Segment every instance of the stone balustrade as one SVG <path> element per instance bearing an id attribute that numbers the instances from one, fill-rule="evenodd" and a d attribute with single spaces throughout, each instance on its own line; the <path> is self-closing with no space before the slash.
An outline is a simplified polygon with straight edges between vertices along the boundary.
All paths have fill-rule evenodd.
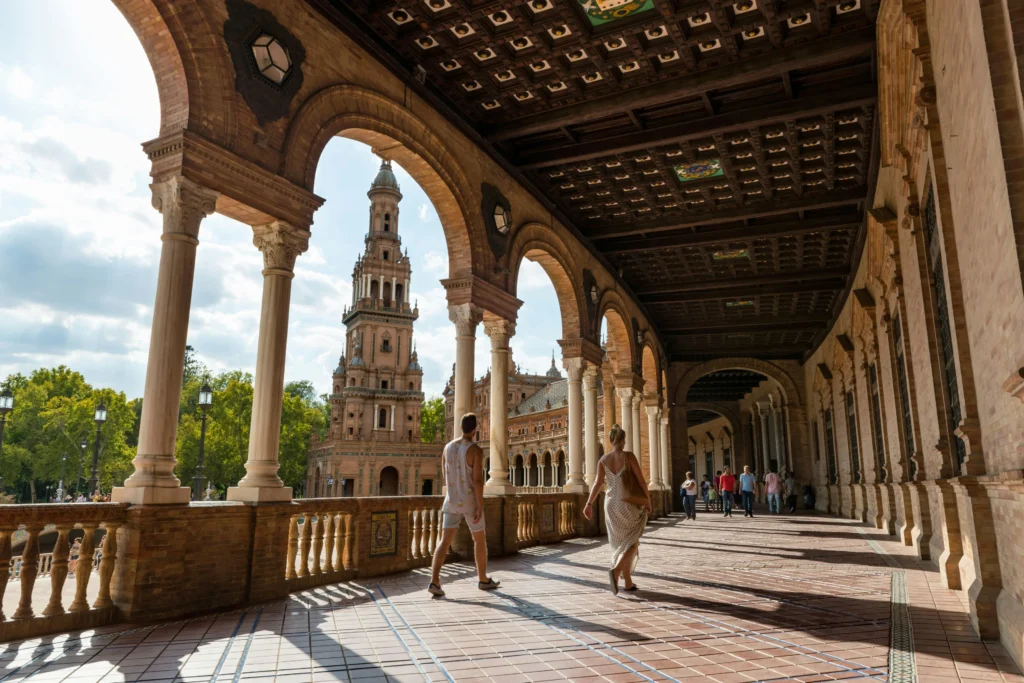
<path id="1" fill-rule="evenodd" d="M 9 618 L 0 614 L 0 641 L 97 626 L 119 620 L 134 622 L 187 617 L 194 614 L 284 598 L 291 592 L 348 580 L 361 580 L 428 566 L 442 532 L 441 496 L 403 496 L 387 497 L 302 499 L 285 503 L 199 502 L 177 506 L 129 506 L 114 504 L 0 506 L 0 565 L 15 573 L 16 580 L 0 583 L 0 601 L 4 591 L 21 591 L 17 609 Z M 599 524 L 582 519 L 583 495 L 567 493 L 526 493 L 514 496 L 485 497 L 486 541 L 490 557 L 517 553 L 521 548 L 599 533 Z M 67 586 L 70 538 L 84 533 L 79 565 L 91 567 L 98 562 L 98 571 L 78 571 Z M 449 559 L 472 560 L 474 546 L 465 524 L 455 536 Z M 54 534 L 53 551 L 44 559 L 39 540 L 44 536 L 48 544 Z M 50 579 L 49 592 L 40 592 L 40 577 Z M 25 545 L 20 564 L 11 547 Z"/>
<path id="2" fill-rule="evenodd" d="M 0 606 L 9 587 L 19 593 L 16 609 L 9 615 L 0 610 L 0 640 L 9 640 L 50 632 L 90 628 L 109 623 L 117 618 L 117 610 L 111 598 L 112 579 L 119 559 L 117 530 L 125 524 L 127 506 L 119 504 L 0 505 L 0 572 L 6 571 L 11 579 L 0 583 Z M 72 535 L 79 536 L 79 529 L 82 542 L 77 564 L 89 570 L 73 573 L 74 583 L 67 586 Z M 54 535 L 51 553 L 40 553 L 40 539 Z M 39 578 L 49 578 L 49 590 L 37 591 Z M 21 546 L 21 557 L 12 553 L 14 546 Z M 98 584 L 89 589 L 95 573 Z M 90 594 L 96 595 L 90 605 Z"/>

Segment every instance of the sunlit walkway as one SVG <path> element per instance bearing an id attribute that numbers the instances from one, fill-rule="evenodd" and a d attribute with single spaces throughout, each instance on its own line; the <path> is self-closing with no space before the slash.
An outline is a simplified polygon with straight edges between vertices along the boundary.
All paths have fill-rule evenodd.
<path id="1" fill-rule="evenodd" d="M 503 589 L 493 594 L 480 593 L 469 565 L 446 566 L 448 598 L 436 601 L 424 592 L 428 577 L 423 571 L 359 583 L 335 585 L 292 596 L 290 600 L 182 622 L 138 628 L 121 625 L 103 630 L 7 644 L 0 656 L 0 681 L 395 681 L 450 680 L 542 681 L 558 680 L 661 681 L 822 681 L 859 679 L 881 681 L 1023 681 L 999 645 L 979 642 L 972 634 L 965 609 L 955 593 L 939 588 L 937 572 L 922 567 L 907 550 L 877 531 L 846 521 L 820 516 L 733 518 L 707 513 L 691 523 L 676 517 L 649 525 L 636 580 L 642 589 L 637 595 L 613 597 L 606 588 L 606 547 L 599 539 L 578 539 L 555 546 L 540 546 L 491 563 Z"/>

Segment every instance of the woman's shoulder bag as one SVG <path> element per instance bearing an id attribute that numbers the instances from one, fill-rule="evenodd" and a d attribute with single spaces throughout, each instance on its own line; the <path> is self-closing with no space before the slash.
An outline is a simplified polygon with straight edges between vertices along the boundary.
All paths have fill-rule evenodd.
<path id="1" fill-rule="evenodd" d="M 649 499 L 640 485 L 630 463 L 630 458 L 635 458 L 633 454 L 628 454 L 623 472 L 621 477 L 623 488 L 623 498 L 624 502 L 640 507 L 644 507 L 649 504 Z"/>

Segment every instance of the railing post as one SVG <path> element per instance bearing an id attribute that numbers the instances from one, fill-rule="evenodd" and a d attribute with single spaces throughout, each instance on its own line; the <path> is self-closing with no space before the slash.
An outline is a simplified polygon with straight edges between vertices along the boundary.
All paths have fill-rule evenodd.
<path id="1" fill-rule="evenodd" d="M 419 559 L 419 539 L 418 534 L 420 530 L 420 516 L 419 511 L 415 509 L 410 511 L 410 534 L 411 538 L 410 559 Z"/>
<path id="2" fill-rule="evenodd" d="M 335 572 L 345 569 L 345 533 L 344 529 L 345 521 L 345 515 L 339 513 L 335 519 L 334 530 L 334 546 L 336 554 L 333 565 Z"/>
<path id="3" fill-rule="evenodd" d="M 104 522 L 103 526 L 106 531 L 101 547 L 100 582 L 98 596 L 92 607 L 97 609 L 111 607 L 113 603 L 110 598 L 110 585 L 117 557 L 117 530 L 121 527 L 121 522 Z"/>
<path id="4" fill-rule="evenodd" d="M 432 526 L 431 521 L 431 510 L 427 509 L 421 510 L 422 520 L 422 528 L 420 540 L 420 558 L 429 558 L 431 554 L 430 542 L 430 538 Z"/>
<path id="5" fill-rule="evenodd" d="M 436 548 L 439 534 L 439 529 L 441 522 L 441 513 L 440 509 L 434 509 L 430 511 L 430 527 L 429 550 L 429 554 L 432 555 Z"/>
<path id="6" fill-rule="evenodd" d="M 43 612 L 44 617 L 62 614 L 66 611 L 62 604 L 62 591 L 68 572 L 68 564 L 69 548 L 68 535 L 72 525 L 68 524 L 57 525 L 58 537 L 52 552 L 50 569 L 51 583 L 51 594 L 49 602 Z"/>
<path id="7" fill-rule="evenodd" d="M 93 569 L 95 546 L 94 540 L 96 528 L 95 523 L 84 523 L 83 528 L 83 539 L 75 572 L 76 586 L 76 595 L 69 608 L 70 612 L 88 611 L 87 591 L 88 585 Z"/>
<path id="8" fill-rule="evenodd" d="M 318 512 L 313 545 L 313 553 L 311 574 L 316 575 L 321 574 L 321 555 L 323 547 L 324 531 L 324 515 Z"/>
<path id="9" fill-rule="evenodd" d="M 323 569 L 323 573 L 330 573 L 335 570 L 334 566 L 333 557 L 335 535 L 334 532 L 334 513 L 329 513 L 325 515 L 324 534 L 324 541 L 325 547 Z"/>
<path id="10" fill-rule="evenodd" d="M 14 619 L 31 618 L 34 614 L 32 607 L 32 594 L 36 577 L 38 572 L 38 564 L 39 554 L 38 539 L 42 526 L 35 525 L 27 528 L 28 536 L 22 556 L 22 562 L 19 576 L 21 585 L 21 595 L 19 605 L 13 616 Z"/>
<path id="11" fill-rule="evenodd" d="M 312 539 L 312 513 L 303 513 L 304 519 L 301 534 L 299 553 L 299 561 L 296 570 L 296 576 L 300 578 L 309 575 L 309 556 Z"/>
<path id="12" fill-rule="evenodd" d="M 2 608 L 3 599 L 7 585 L 10 580 L 11 558 L 11 541 L 14 529 L 6 528 L 0 530 L 0 623 L 8 618 L 4 614 Z"/>
<path id="13" fill-rule="evenodd" d="M 299 542 L 298 533 L 298 516 L 294 515 L 290 517 L 288 527 L 288 545 L 286 567 L 286 580 L 290 580 L 296 578 L 296 556 L 298 552 Z"/>
<path id="14" fill-rule="evenodd" d="M 343 561 L 344 569 L 349 570 L 353 569 L 352 552 L 352 531 L 353 515 L 350 513 L 345 515 L 344 532 Z"/>

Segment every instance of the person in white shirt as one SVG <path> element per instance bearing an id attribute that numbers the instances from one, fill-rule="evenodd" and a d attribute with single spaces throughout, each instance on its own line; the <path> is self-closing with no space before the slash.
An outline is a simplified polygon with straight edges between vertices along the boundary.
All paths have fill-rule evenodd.
<path id="1" fill-rule="evenodd" d="M 687 519 L 696 520 L 696 508 L 695 503 L 698 490 L 698 483 L 693 477 L 693 472 L 687 471 L 685 480 L 682 485 L 683 493 L 684 511 L 687 515 Z"/>

